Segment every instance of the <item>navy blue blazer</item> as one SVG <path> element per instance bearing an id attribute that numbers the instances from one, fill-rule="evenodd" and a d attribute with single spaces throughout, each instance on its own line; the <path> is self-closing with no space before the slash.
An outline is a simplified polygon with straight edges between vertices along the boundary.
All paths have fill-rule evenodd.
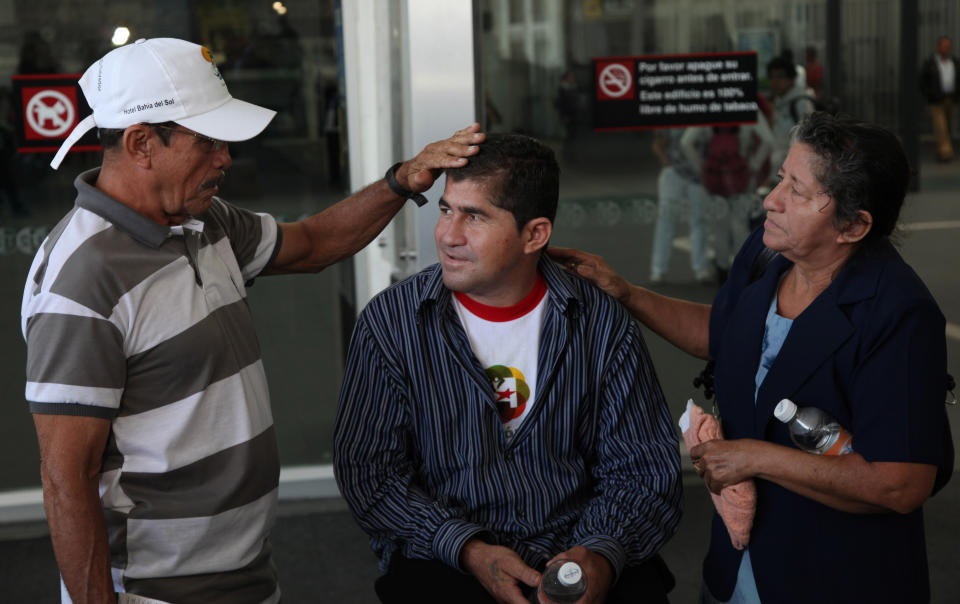
<path id="1" fill-rule="evenodd" d="M 776 256 L 759 279 L 751 283 L 749 272 L 762 247 L 763 228 L 752 233 L 736 257 L 729 279 L 714 301 L 710 322 L 710 354 L 716 359 L 715 380 L 717 402 L 725 437 L 760 439 L 792 447 L 786 426 L 772 416 L 776 404 L 784 398 L 826 410 L 853 434 L 853 449 L 869 461 L 915 462 L 939 465 L 948 464 L 943 443 L 948 427 L 944 402 L 946 378 L 945 319 L 925 285 L 889 243 L 867 256 L 852 260 L 835 279 L 795 320 L 780 352 L 760 388 L 754 405 L 755 373 L 759 363 L 766 314 L 779 281 L 792 262 Z M 763 602 L 928 602 L 929 584 L 922 510 L 906 514 L 853 514 L 835 510 L 767 481 L 757 479 L 758 503 L 749 548 L 759 594 Z M 733 548 L 721 519 L 714 515 L 711 544 L 704 565 L 704 578 L 713 595 L 723 601 L 731 596 L 742 554 Z"/>

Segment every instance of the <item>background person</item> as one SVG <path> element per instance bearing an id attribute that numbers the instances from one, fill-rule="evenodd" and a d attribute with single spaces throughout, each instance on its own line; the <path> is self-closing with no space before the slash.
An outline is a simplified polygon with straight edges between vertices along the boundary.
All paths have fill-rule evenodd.
<path id="1" fill-rule="evenodd" d="M 805 53 L 805 58 L 806 84 L 812 93 L 812 96 L 819 98 L 821 95 L 824 76 L 824 68 L 817 56 L 817 49 L 813 46 L 807 46 Z"/>
<path id="2" fill-rule="evenodd" d="M 774 113 L 773 119 L 770 125 L 773 135 L 773 147 L 770 157 L 770 181 L 776 181 L 778 172 L 790 148 L 792 128 L 815 110 L 813 102 L 807 97 L 803 86 L 799 85 L 796 67 L 792 61 L 781 56 L 773 58 L 767 65 L 767 70 Z"/>
<path id="3" fill-rule="evenodd" d="M 798 127 L 778 185 L 765 200 L 766 221 L 741 248 L 728 281 L 710 306 L 662 296 L 627 283 L 598 257 L 574 250 L 554 249 L 551 254 L 619 299 L 638 319 L 687 353 L 716 360 L 715 382 L 718 408 L 727 440 L 704 443 L 691 450 L 691 457 L 712 491 L 753 477 L 759 501 L 748 549 L 735 550 L 719 517 L 714 517 L 711 544 L 704 563 L 704 602 L 924 602 L 930 598 L 921 504 L 931 495 L 938 469 L 949 477 L 954 458 L 944 405 L 946 374 L 945 320 L 931 294 L 889 242 L 906 192 L 910 167 L 895 135 L 873 125 L 816 113 Z M 853 453 L 840 456 L 810 455 L 792 445 L 786 426 L 773 417 L 773 409 L 783 397 L 827 411 L 853 434 Z M 757 278 L 750 275 L 765 245 L 778 253 Z"/>
<path id="4" fill-rule="evenodd" d="M 280 594 L 268 539 L 277 504 L 279 462 L 264 368 L 246 297 L 246 286 L 260 275 L 316 271 L 359 250 L 381 230 L 412 193 L 396 194 L 399 185 L 416 192 L 428 188 L 443 168 L 461 166 L 483 138 L 473 125 L 391 170 L 392 186 L 381 180 L 316 215 L 297 223 L 279 224 L 270 216 L 236 208 L 215 196 L 232 160 L 226 142 L 251 138 L 267 127 L 275 112 L 231 98 L 207 48 L 177 39 L 152 39 L 118 48 L 90 67 L 79 82 L 93 113 L 79 124 L 53 162 L 55 168 L 70 145 L 92 127 L 97 127 L 104 150 L 102 166 L 76 177 L 77 203 L 52 231 L 35 257 L 23 292 L 22 325 L 27 345 L 26 392 L 39 440 L 44 502 L 66 602 L 114 602 L 117 590 L 174 603 L 278 602 Z"/>
<path id="5" fill-rule="evenodd" d="M 577 147 L 580 143 L 583 116 L 584 112 L 583 103 L 581 99 L 581 93 L 576 81 L 576 77 L 573 69 L 566 69 L 561 77 L 554 102 L 563 131 L 563 156 L 570 160 L 575 160 L 579 157 Z"/>
<path id="6" fill-rule="evenodd" d="M 689 128 L 680 139 L 680 148 L 691 164 L 698 166 L 701 182 L 710 198 L 714 218 L 711 224 L 713 235 L 714 261 L 718 280 L 721 285 L 726 281 L 735 252 L 750 233 L 749 226 L 750 215 L 759 199 L 756 195 L 757 186 L 766 180 L 763 170 L 767 163 L 773 147 L 773 135 L 762 112 L 758 110 L 755 123 L 729 127 L 705 127 Z M 730 136 L 736 152 L 738 164 L 731 160 L 725 165 L 715 162 L 712 158 L 717 136 Z M 732 183 L 729 174 L 741 172 L 742 177 L 733 189 L 729 189 L 721 183 Z M 721 154 L 726 155 L 727 151 L 722 149 Z M 712 184 L 719 181 L 721 185 Z"/>
<path id="7" fill-rule="evenodd" d="M 559 170 L 552 150 L 531 138 L 511 134 L 490 134 L 466 167 L 449 170 L 435 233 L 439 262 L 376 296 L 361 313 L 352 337 L 335 425 L 334 466 L 339 487 L 379 559 L 383 575 L 374 585 L 382 602 L 528 602 L 523 592 L 535 587 L 548 560 L 572 558 L 583 566 L 589 589 L 581 602 L 664 602 L 674 580 L 657 553 L 678 526 L 681 489 L 677 440 L 639 328 L 616 303 L 586 281 L 567 274 L 541 254 L 552 232 L 559 191 Z"/>
<path id="8" fill-rule="evenodd" d="M 707 266 L 707 233 L 704 213 L 707 209 L 708 195 L 699 180 L 699 173 L 704 151 L 703 144 L 690 154 L 700 160 L 696 165 L 683 151 L 679 143 L 685 129 L 657 130 L 652 148 L 662 165 L 657 184 L 658 198 L 658 213 L 654 233 L 650 271 L 650 283 L 662 283 L 668 271 L 673 248 L 674 225 L 677 219 L 685 215 L 689 223 L 690 243 L 690 264 L 696 280 L 702 283 L 712 282 L 714 276 Z"/>
<path id="9" fill-rule="evenodd" d="M 794 82 L 794 86 L 805 93 L 805 94 L 809 92 L 808 88 L 806 70 L 805 65 L 796 62 L 792 48 L 787 47 L 782 49 L 779 58 L 780 58 L 794 66 L 796 74 Z"/>
<path id="10" fill-rule="evenodd" d="M 935 53 L 925 60 L 921 68 L 920 89 L 927 101 L 931 117 L 936 145 L 937 158 L 941 161 L 950 161 L 954 156 L 952 137 L 954 118 L 954 103 L 960 100 L 960 87 L 957 83 L 957 79 L 960 75 L 960 60 L 951 55 L 952 48 L 950 39 L 944 36 L 938 39 Z"/>

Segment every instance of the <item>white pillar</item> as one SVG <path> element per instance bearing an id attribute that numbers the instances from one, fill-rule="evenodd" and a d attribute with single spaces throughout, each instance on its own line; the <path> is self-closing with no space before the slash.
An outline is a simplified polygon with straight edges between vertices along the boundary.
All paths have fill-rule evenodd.
<path id="1" fill-rule="evenodd" d="M 476 121 L 476 103 L 477 97 L 474 52 L 473 1 L 469 0 L 406 0 L 403 6 L 404 77 L 404 155 L 409 158 L 430 142 L 448 137 L 455 131 Z M 427 194 L 430 204 L 414 212 L 416 267 L 422 268 L 437 261 L 433 232 L 439 214 L 436 203 L 442 193 L 444 181 L 442 177 Z"/>
<path id="2" fill-rule="evenodd" d="M 388 167 L 397 160 L 393 152 L 395 139 L 393 109 L 396 102 L 391 84 L 391 26 L 389 3 L 376 0 L 351 0 L 342 2 L 343 56 L 345 73 L 350 186 L 354 192 L 381 178 Z M 354 257 L 355 291 L 358 312 L 378 292 L 389 285 L 395 254 L 395 227 L 392 222 L 376 239 Z"/>
<path id="3" fill-rule="evenodd" d="M 384 170 L 397 160 L 411 158 L 430 142 L 445 138 L 476 120 L 476 102 L 473 23 L 474 5 L 473 0 L 405 0 L 398 16 L 391 17 L 391 3 L 374 0 L 352 0 L 342 3 L 342 18 L 351 188 L 356 190 L 382 177 Z M 404 210 L 405 221 L 410 227 L 406 250 L 397 250 L 397 226 L 393 223 L 366 248 L 355 256 L 356 302 L 358 311 L 378 292 L 390 284 L 391 273 L 405 274 L 412 268 L 421 268 L 437 261 L 433 232 L 438 214 L 435 204 L 442 192 L 443 178 L 426 194 L 432 204 L 419 210 L 410 203 Z M 391 35 L 400 35 L 402 53 L 399 79 L 391 66 L 398 64 L 392 57 Z M 395 157 L 393 149 L 399 149 L 403 157 Z M 401 83 L 396 91 L 393 84 L 398 78 Z M 403 258 L 414 258 L 414 262 L 403 262 Z"/>

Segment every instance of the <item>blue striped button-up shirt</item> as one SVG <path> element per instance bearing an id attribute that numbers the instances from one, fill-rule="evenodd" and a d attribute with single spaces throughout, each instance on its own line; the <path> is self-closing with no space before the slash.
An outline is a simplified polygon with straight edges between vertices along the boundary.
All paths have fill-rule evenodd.
<path id="1" fill-rule="evenodd" d="M 377 295 L 362 312 L 352 337 L 335 426 L 335 468 L 338 484 L 385 570 L 394 551 L 408 558 L 438 559 L 458 569 L 461 546 L 475 536 L 512 549 L 534 568 L 576 544 L 606 556 L 618 574 L 625 565 L 635 565 L 656 553 L 675 531 L 680 517 L 681 482 L 677 438 L 640 331 L 619 304 L 582 279 L 569 275 L 544 259 L 539 265 L 550 292 L 541 335 L 536 402 L 508 445 L 495 403 L 495 391 L 474 355 L 443 281 L 440 266 L 434 265 Z"/>

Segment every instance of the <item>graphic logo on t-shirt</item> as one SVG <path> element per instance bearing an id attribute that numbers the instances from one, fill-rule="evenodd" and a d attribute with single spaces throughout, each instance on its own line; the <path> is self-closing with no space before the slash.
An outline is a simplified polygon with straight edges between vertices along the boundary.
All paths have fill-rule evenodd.
<path id="1" fill-rule="evenodd" d="M 495 365 L 485 370 L 486 374 L 490 380 L 497 395 L 496 402 L 501 421 L 505 423 L 517 418 L 523 413 L 530 394 L 530 390 L 521 371 L 515 368 L 499 365 Z"/>

